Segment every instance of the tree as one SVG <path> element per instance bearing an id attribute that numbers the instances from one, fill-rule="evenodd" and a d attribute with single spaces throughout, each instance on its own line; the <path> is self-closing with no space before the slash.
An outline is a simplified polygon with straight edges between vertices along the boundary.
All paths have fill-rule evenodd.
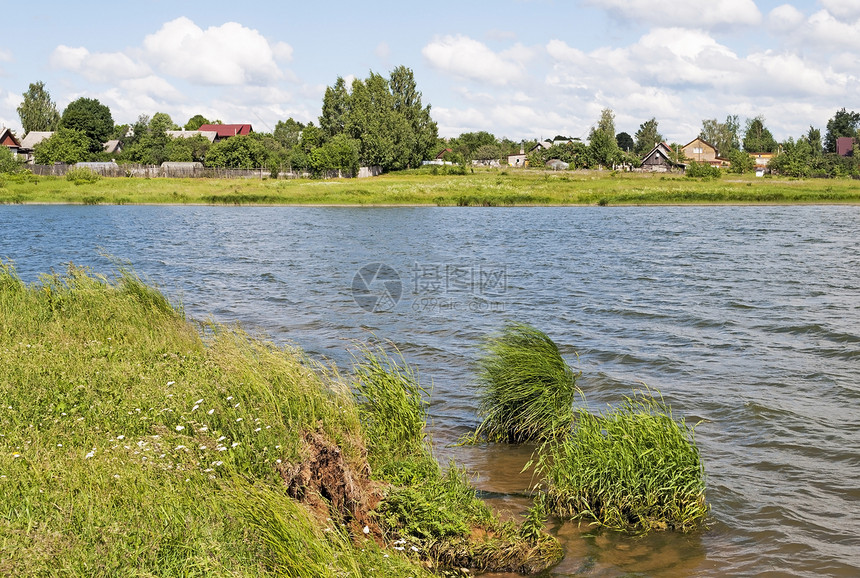
<path id="1" fill-rule="evenodd" d="M 313 150 L 310 156 L 310 165 L 315 174 L 320 175 L 327 171 L 337 171 L 351 175 L 356 175 L 359 168 L 359 155 L 360 143 L 344 134 L 338 134 L 323 145 Z"/>
<path id="2" fill-rule="evenodd" d="M 28 133 L 32 131 L 54 131 L 58 128 L 60 117 L 55 104 L 51 99 L 50 94 L 42 81 L 30 84 L 27 92 L 23 93 L 24 98 L 17 110 L 24 132 Z"/>
<path id="3" fill-rule="evenodd" d="M 41 142 L 34 147 L 34 155 L 36 164 L 43 164 L 66 163 L 71 164 L 85 161 L 89 158 L 91 153 L 90 149 L 91 141 L 82 131 L 60 127 L 51 137 Z"/>
<path id="4" fill-rule="evenodd" d="M 486 161 L 499 160 L 501 157 L 501 151 L 498 145 L 491 145 L 483 145 L 476 150 L 473 156 L 474 160 Z"/>
<path id="5" fill-rule="evenodd" d="M 349 94 L 344 79 L 339 76 L 336 81 L 334 87 L 327 87 L 323 98 L 322 113 L 319 118 L 320 128 L 322 131 L 325 139 L 330 139 L 336 135 L 344 133 L 349 111 Z"/>
<path id="6" fill-rule="evenodd" d="M 278 121 L 273 133 L 274 138 L 283 146 L 287 148 L 291 148 L 299 143 L 304 126 L 301 122 L 295 121 L 292 117 L 284 121 Z"/>
<path id="7" fill-rule="evenodd" d="M 96 153 L 101 152 L 103 143 L 108 140 L 114 129 L 114 122 L 108 107 L 102 104 L 96 99 L 82 97 L 69 104 L 64 111 L 60 120 L 60 127 L 80 131 L 90 140 L 89 147 L 90 152 Z"/>
<path id="8" fill-rule="evenodd" d="M 803 138 L 799 138 L 796 143 L 792 137 L 782 143 L 782 153 L 770 159 L 767 166 L 772 170 L 783 175 L 797 177 L 806 177 L 810 175 L 812 167 L 811 163 L 812 149 L 808 141 Z"/>
<path id="9" fill-rule="evenodd" d="M 199 130 L 200 126 L 206 124 L 210 124 L 209 120 L 202 115 L 198 114 L 189 119 L 187 123 L 184 125 L 184 129 L 190 131 L 195 131 Z"/>
<path id="10" fill-rule="evenodd" d="M 738 132 L 740 128 L 739 119 L 738 115 L 728 115 L 725 122 L 721 123 L 716 119 L 704 119 L 702 122 L 702 129 L 698 137 L 714 146 L 721 157 L 729 157 L 731 151 L 740 149 L 740 144 Z"/>
<path id="11" fill-rule="evenodd" d="M 199 135 L 189 136 L 169 139 L 164 150 L 166 160 L 176 162 L 205 162 L 208 151 L 213 144 L 206 137 Z"/>
<path id="12" fill-rule="evenodd" d="M 212 145 L 207 155 L 207 164 L 214 167 L 250 169 L 268 166 L 269 156 L 268 152 L 258 136 L 251 135 L 240 135 L 228 138 Z"/>
<path id="13" fill-rule="evenodd" d="M 10 148 L 5 146 L 0 145 L 0 174 L 13 174 L 19 172 L 23 169 L 23 160 L 21 159 L 15 158 Z"/>
<path id="14" fill-rule="evenodd" d="M 653 116 L 651 119 L 641 124 L 638 131 L 635 134 L 635 144 L 634 151 L 641 157 L 648 153 L 658 144 L 663 141 L 663 136 L 657 131 L 658 123 Z"/>
<path id="15" fill-rule="evenodd" d="M 398 66 L 390 74 L 389 83 L 393 98 L 394 111 L 404 118 L 410 130 L 406 150 L 406 158 L 400 160 L 400 164 L 405 164 L 406 167 L 416 167 L 433 152 L 438 136 L 438 127 L 430 115 L 431 105 L 422 106 L 422 93 L 417 90 L 417 85 L 412 70 L 404 66 Z"/>
<path id="16" fill-rule="evenodd" d="M 616 142 L 620 150 L 627 152 L 630 151 L 634 151 L 635 145 L 633 138 L 626 132 L 621 132 L 616 135 Z"/>
<path id="17" fill-rule="evenodd" d="M 834 117 L 829 120 L 826 126 L 827 130 L 824 141 L 824 150 L 828 153 L 836 153 L 836 142 L 839 137 L 858 137 L 858 125 L 860 125 L 860 113 L 854 112 L 848 112 L 843 108 L 835 113 Z"/>
<path id="18" fill-rule="evenodd" d="M 735 149 L 728 154 L 728 158 L 730 162 L 729 172 L 737 174 L 743 174 L 752 171 L 755 166 L 755 162 L 751 156 L 746 152 Z"/>
<path id="19" fill-rule="evenodd" d="M 764 125 L 765 118 L 760 115 L 752 119 L 747 119 L 746 128 L 743 139 L 743 145 L 744 151 L 753 153 L 764 152 L 774 152 L 777 148 L 777 144 L 774 138 L 768 129 Z"/>
<path id="20" fill-rule="evenodd" d="M 366 165 L 380 165 L 385 170 L 394 170 L 417 166 L 436 146 L 438 134 L 437 126 L 430 116 L 430 107 L 421 105 L 421 94 L 417 89 L 412 70 L 401 66 L 392 71 L 389 80 L 371 71 L 367 79 L 355 79 L 348 90 L 343 79 L 339 77 L 333 87 L 328 87 L 325 94 L 320 122 L 321 144 L 340 134 L 344 134 L 360 143 L 360 163 Z"/>
<path id="21" fill-rule="evenodd" d="M 619 158 L 619 149 L 615 139 L 614 113 L 611 109 L 605 108 L 601 113 L 601 117 L 597 124 L 591 131 L 589 138 L 589 151 L 593 161 L 597 164 L 610 167 L 614 165 Z"/>
<path id="22" fill-rule="evenodd" d="M 822 156 L 823 152 L 823 148 L 821 138 L 821 130 L 810 126 L 807 134 L 803 137 L 810 146 L 811 154 L 813 158 Z"/>

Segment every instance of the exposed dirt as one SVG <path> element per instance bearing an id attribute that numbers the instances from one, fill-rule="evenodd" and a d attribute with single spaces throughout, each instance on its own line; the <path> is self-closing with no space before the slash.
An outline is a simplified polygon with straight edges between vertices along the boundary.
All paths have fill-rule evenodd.
<path id="1" fill-rule="evenodd" d="M 334 515 L 351 530 L 354 536 L 361 536 L 366 526 L 372 536 L 379 537 L 381 532 L 370 513 L 381 500 L 381 491 L 370 478 L 370 468 L 365 458 L 357 466 L 349 463 L 345 460 L 339 447 L 327 438 L 322 431 L 304 433 L 303 462 L 296 464 L 280 464 L 278 470 L 287 487 L 288 494 L 307 505 L 323 519 Z"/>

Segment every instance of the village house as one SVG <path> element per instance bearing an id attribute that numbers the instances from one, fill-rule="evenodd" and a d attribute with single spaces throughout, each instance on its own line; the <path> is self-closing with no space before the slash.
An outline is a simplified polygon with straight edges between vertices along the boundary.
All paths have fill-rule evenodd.
<path id="1" fill-rule="evenodd" d="M 655 172 L 669 172 L 673 170 L 683 171 L 687 166 L 683 163 L 676 162 L 672 160 L 673 151 L 667 143 L 661 141 L 643 158 L 640 170 Z"/>
<path id="2" fill-rule="evenodd" d="M 715 147 L 702 139 L 698 137 L 683 147 L 684 156 L 692 161 L 704 163 L 717 167 L 726 167 L 730 166 L 730 160 L 719 156 L 719 153 Z"/>
<path id="3" fill-rule="evenodd" d="M 836 152 L 838 156 L 844 157 L 853 156 L 854 147 L 855 143 L 855 138 L 851 137 L 838 137 L 836 143 Z"/>
<path id="4" fill-rule="evenodd" d="M 204 124 L 199 127 L 198 131 L 203 132 L 215 132 L 216 134 L 213 142 L 219 142 L 222 140 L 235 136 L 244 136 L 253 132 L 251 124 Z"/>
<path id="5" fill-rule="evenodd" d="M 21 143 L 12 131 L 8 128 L 5 127 L 0 130 L 0 144 L 7 147 L 11 150 L 13 157 L 17 157 L 20 152 L 21 154 Z"/>
<path id="6" fill-rule="evenodd" d="M 215 142 L 218 135 L 217 131 L 201 130 L 188 131 L 186 130 L 170 130 L 166 131 L 166 135 L 171 138 L 191 138 L 199 135 L 204 137 L 211 143 Z"/>

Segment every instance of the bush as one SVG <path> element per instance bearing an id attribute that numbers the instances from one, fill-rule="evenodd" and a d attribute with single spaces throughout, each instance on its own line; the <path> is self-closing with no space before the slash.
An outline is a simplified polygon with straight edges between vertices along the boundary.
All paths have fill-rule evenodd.
<path id="1" fill-rule="evenodd" d="M 693 428 L 674 418 L 670 409 L 661 398 L 656 400 L 650 391 L 625 398 L 624 403 L 602 415 L 593 415 L 580 408 L 576 430 L 560 443 L 549 443 L 542 449 L 537 468 L 538 473 L 545 478 L 547 502 L 551 513 L 565 518 L 590 519 L 600 525 L 614 529 L 646 532 L 652 529 L 674 529 L 687 532 L 704 519 L 708 512 L 705 496 L 704 468 L 693 437 Z"/>
<path id="2" fill-rule="evenodd" d="M 685 172 L 686 176 L 691 178 L 718 179 L 721 177 L 721 170 L 717 167 L 712 166 L 706 163 L 701 163 L 693 161 L 689 163 Z"/>
<path id="3" fill-rule="evenodd" d="M 9 148 L 5 146 L 0 146 L 0 174 L 14 174 L 20 172 L 23 168 L 23 162 L 14 156 Z"/>
<path id="4" fill-rule="evenodd" d="M 578 374 L 573 372 L 561 356 L 557 346 L 546 334 L 526 324 L 512 323 L 506 326 L 500 335 L 488 338 L 484 345 L 484 355 L 479 361 L 480 414 L 485 418 L 471 437 L 471 441 L 479 441 L 519 443 L 527 441 L 551 439 L 568 433 L 574 421 L 573 406 L 574 395 L 580 391 L 576 385 Z"/>
<path id="5" fill-rule="evenodd" d="M 87 183 L 94 183 L 101 179 L 100 175 L 88 167 L 75 167 L 68 171 L 66 175 L 66 180 L 72 182 L 76 185 L 79 185 Z"/>

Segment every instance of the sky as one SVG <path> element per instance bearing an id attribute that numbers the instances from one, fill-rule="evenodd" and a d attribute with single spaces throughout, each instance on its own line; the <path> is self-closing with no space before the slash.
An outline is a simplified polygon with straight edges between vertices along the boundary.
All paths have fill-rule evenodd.
<path id="1" fill-rule="evenodd" d="M 117 124 L 133 123 L 141 114 L 167 113 L 180 126 L 196 114 L 228 123 L 251 123 L 257 132 L 271 132 L 279 120 L 318 121 L 325 88 L 340 78 L 364 78 L 372 71 L 385 76 L 399 64 L 410 68 L 443 138 L 467 132 L 484 131 L 514 140 L 551 138 L 557 135 L 585 138 L 605 107 L 615 111 L 616 130 L 634 135 L 641 124 L 654 116 L 666 141 L 685 144 L 697 136 L 705 119 L 738 115 L 741 121 L 761 115 L 777 140 L 801 136 L 812 126 L 823 129 L 838 109 L 860 110 L 860 0 L 491 0 L 413 2 L 395 1 L 301 1 L 142 0 L 123 2 L 41 0 L 37 10 L 23 2 L 5 0 L 0 38 L 0 124 L 22 134 L 17 109 L 30 83 L 43 81 L 60 110 L 79 97 L 95 98 L 109 107 Z"/>

